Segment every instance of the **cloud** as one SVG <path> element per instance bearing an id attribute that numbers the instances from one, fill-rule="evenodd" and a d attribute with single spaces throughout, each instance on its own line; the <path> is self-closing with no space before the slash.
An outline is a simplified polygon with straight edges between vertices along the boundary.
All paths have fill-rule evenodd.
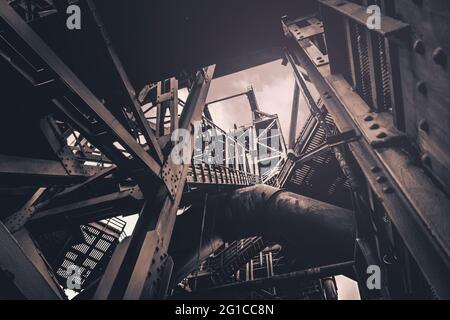
<path id="1" fill-rule="evenodd" d="M 291 68 L 283 66 L 280 61 L 276 61 L 259 66 L 220 78 L 213 81 L 208 99 L 210 101 L 244 92 L 252 85 L 260 108 L 264 112 L 270 114 L 278 114 L 280 121 L 285 141 L 288 141 L 289 130 L 291 118 L 292 103 L 294 88 L 294 77 Z M 216 124 L 226 130 L 233 128 L 234 123 L 238 126 L 251 123 L 252 119 L 249 103 L 245 96 L 212 105 L 210 109 L 211 113 Z M 297 124 L 297 135 L 303 126 L 309 113 L 301 98 L 299 117 Z"/>

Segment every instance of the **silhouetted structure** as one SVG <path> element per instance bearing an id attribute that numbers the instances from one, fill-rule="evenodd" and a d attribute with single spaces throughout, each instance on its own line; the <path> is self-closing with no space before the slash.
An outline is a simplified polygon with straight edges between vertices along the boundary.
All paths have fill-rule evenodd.
<path id="1" fill-rule="evenodd" d="M 299 299 L 337 299 L 335 276 L 343 274 L 357 281 L 362 299 L 450 299 L 450 150 L 448 139 L 450 132 L 450 77 L 448 65 L 450 10 L 449 1 L 366 0 L 200 1 L 122 1 L 14 0 L 0 2 L 0 69 L 1 73 L 0 162 L 0 299 L 67 299 L 64 289 L 77 291 L 76 299 L 155 299 L 180 298 Z M 290 136 L 286 144 L 278 117 L 261 111 L 253 89 L 222 100 L 246 95 L 253 117 L 252 123 L 227 133 L 216 125 L 209 111 L 208 90 L 215 78 L 279 59 L 293 70 L 295 78 Z M 381 268 L 381 287 L 372 291 L 366 284 L 369 265 Z M 81 30 L 71 30 L 67 25 L 69 5 L 80 6 Z M 308 106 L 306 126 L 296 133 L 300 100 Z M 140 213 L 132 235 L 126 235 L 123 217 Z M 381 11 L 379 28 L 372 29 L 368 23 L 377 13 L 366 9 L 375 4 Z M 188 89 L 186 102 L 178 98 L 179 89 Z M 189 159 L 181 164 L 173 154 Z M 178 143 L 189 142 L 180 153 Z M 177 132 L 188 132 L 181 140 Z"/>

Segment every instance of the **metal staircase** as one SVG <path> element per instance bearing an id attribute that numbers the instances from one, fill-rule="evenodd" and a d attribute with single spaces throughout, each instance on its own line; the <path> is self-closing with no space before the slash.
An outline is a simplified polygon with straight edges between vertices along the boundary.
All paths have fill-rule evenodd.
<path id="1" fill-rule="evenodd" d="M 56 270 L 56 276 L 58 281 L 63 288 L 68 288 L 76 291 L 80 291 L 85 288 L 92 282 L 98 279 L 103 273 L 117 245 L 126 235 L 124 231 L 126 222 L 118 218 L 114 218 L 104 221 L 80 226 L 81 239 L 71 239 L 66 246 L 60 258 L 55 261 L 54 268 Z M 69 284 L 73 284 L 72 279 L 78 281 L 74 287 Z M 73 278 L 74 274 L 79 280 Z"/>
<path id="2" fill-rule="evenodd" d="M 254 257 L 262 251 L 265 247 L 264 240 L 260 237 L 254 237 L 233 242 L 232 243 L 223 245 L 214 255 L 209 262 L 211 275 L 214 283 L 217 285 L 227 282 L 234 275 Z"/>
<path id="3" fill-rule="evenodd" d="M 256 184 L 261 182 L 259 176 L 248 172 L 237 170 L 233 168 L 224 166 L 216 165 L 212 165 L 200 163 L 201 164 L 192 164 L 188 171 L 187 180 L 188 184 L 192 185 L 203 184 L 228 185 L 241 186 L 246 186 Z"/>
<path id="4" fill-rule="evenodd" d="M 337 205 L 348 208 L 352 206 L 348 199 L 348 193 L 350 189 L 349 181 L 339 168 L 339 164 L 333 151 L 333 147 L 336 145 L 333 141 L 334 137 L 344 136 L 339 133 L 335 126 L 333 118 L 328 112 L 320 99 L 317 103 L 323 118 L 331 131 L 332 135 L 327 135 L 323 127 L 319 122 L 316 115 L 311 113 L 302 131 L 301 131 L 294 148 L 294 154 L 290 154 L 278 176 L 278 186 L 294 192 L 300 192 L 304 195 L 313 198 L 324 201 L 332 202 Z"/>

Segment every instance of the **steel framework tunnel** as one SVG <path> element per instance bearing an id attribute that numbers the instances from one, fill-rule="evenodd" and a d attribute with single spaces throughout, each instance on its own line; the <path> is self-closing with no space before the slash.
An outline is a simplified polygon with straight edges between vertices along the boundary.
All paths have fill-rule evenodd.
<path id="1" fill-rule="evenodd" d="M 69 299 L 67 288 L 79 299 L 148 299 L 195 298 L 206 292 L 238 299 L 337 299 L 339 274 L 356 280 L 361 299 L 450 299 L 450 93 L 449 43 L 450 7 L 449 0 L 259 0 L 199 1 L 23 0 L 0 1 L 0 68 L 2 113 L 0 127 L 0 299 Z M 267 113 L 269 100 L 259 100 L 258 84 L 226 97 L 213 97 L 214 86 L 226 76 L 271 62 L 291 75 L 294 91 L 281 116 Z M 251 124 L 221 129 L 212 105 L 247 96 L 252 116 Z M 81 30 L 67 27 L 67 8 L 73 5 L 81 10 Z M 383 280 L 376 290 L 367 286 L 368 269 L 378 266 Z M 195 142 L 183 148 L 184 162 L 175 161 L 179 128 L 186 134 L 182 141 Z M 372 6 L 378 6 L 379 29 L 368 23 Z M 76 288 L 69 282 L 71 267 L 77 267 L 81 278 Z M 138 218 L 131 234 L 125 234 L 126 222 L 132 214 Z M 290 112 L 290 131 L 281 126 L 283 113 Z M 271 90 L 274 100 L 282 97 L 276 91 L 279 81 Z M 272 81 L 273 74 L 261 74 Z"/>

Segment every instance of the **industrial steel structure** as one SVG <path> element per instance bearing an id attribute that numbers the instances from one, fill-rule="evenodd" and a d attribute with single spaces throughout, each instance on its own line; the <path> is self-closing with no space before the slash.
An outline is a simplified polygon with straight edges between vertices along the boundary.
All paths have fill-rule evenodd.
<path id="1" fill-rule="evenodd" d="M 338 299 L 335 276 L 343 275 L 357 282 L 361 299 L 450 299 L 450 91 L 449 52 L 450 3 L 446 0 L 364 0 L 200 1 L 193 6 L 189 1 L 0 0 L 0 66 L 2 115 L 0 119 L 0 299 L 68 299 L 68 289 L 76 299 L 194 299 L 198 298 L 267 299 Z M 259 106 L 254 89 L 208 102 L 208 91 L 214 79 L 276 60 L 292 70 L 295 80 L 289 137 L 285 139 L 278 116 L 266 113 Z M 209 111 L 215 103 L 243 96 L 247 97 L 253 123 L 226 131 L 219 127 Z M 380 286 L 368 287 L 371 267 L 380 269 Z M 125 234 L 127 216 L 140 214 L 131 234 Z M 73 14 L 81 14 L 81 28 L 68 26 Z M 297 118 L 307 118 L 303 129 L 297 133 Z M 307 106 L 308 114 L 299 113 L 300 102 Z M 182 89 L 189 93 L 184 102 L 179 95 Z M 368 22 L 373 19 L 380 24 L 375 27 Z"/>

